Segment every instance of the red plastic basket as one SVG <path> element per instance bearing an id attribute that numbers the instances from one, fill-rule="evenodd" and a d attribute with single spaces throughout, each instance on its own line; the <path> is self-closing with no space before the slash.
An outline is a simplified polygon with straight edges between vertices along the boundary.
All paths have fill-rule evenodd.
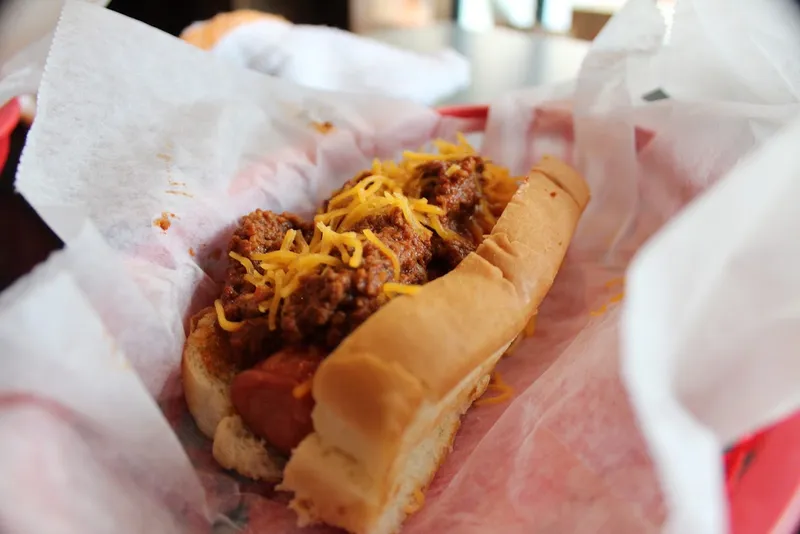
<path id="1" fill-rule="evenodd" d="M 13 99 L 1 108 L 0 106 L 0 172 L 3 169 L 8 157 L 10 142 L 10 136 L 19 121 L 20 115 L 20 109 L 17 100 Z"/>
<path id="2" fill-rule="evenodd" d="M 800 522 L 800 413 L 758 433 L 743 439 L 724 454 L 727 492 L 730 506 L 731 532 L 735 534 L 795 533 Z M 473 120 L 469 127 L 473 131 L 484 129 L 488 116 L 488 106 L 456 106 L 437 109 L 441 115 Z"/>
<path id="3" fill-rule="evenodd" d="M 779 534 L 796 532 L 800 521 L 800 428 L 800 412 L 742 441 L 726 453 L 725 460 L 728 496 L 730 504 L 731 528 L 733 534 L 760 534 L 769 532 Z"/>

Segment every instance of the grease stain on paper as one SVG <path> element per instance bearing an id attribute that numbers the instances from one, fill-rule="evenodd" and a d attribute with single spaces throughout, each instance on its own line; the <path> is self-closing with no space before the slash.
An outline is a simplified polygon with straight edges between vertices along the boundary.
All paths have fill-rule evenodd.
<path id="1" fill-rule="evenodd" d="M 335 126 L 331 122 L 327 121 L 323 122 L 318 122 L 316 121 L 311 123 L 312 128 L 313 128 L 318 132 L 322 134 L 327 134 L 335 130 Z"/>
<path id="2" fill-rule="evenodd" d="M 165 193 L 175 195 L 179 195 L 191 198 L 193 198 L 193 195 L 184 191 L 172 190 L 166 190 Z M 170 186 L 171 185 L 175 184 L 172 182 L 170 182 Z"/>
<path id="3" fill-rule="evenodd" d="M 177 181 L 173 179 L 173 157 L 171 153 L 173 147 L 172 143 L 168 143 L 164 152 L 157 153 L 155 157 L 165 163 L 168 185 L 172 188 L 165 191 L 168 194 L 185 196 L 191 198 L 194 196 L 185 191 L 179 190 L 179 188 L 186 188 L 186 182 Z"/>
<path id="4" fill-rule="evenodd" d="M 610 307 L 620 302 L 624 299 L 624 291 L 621 291 L 610 298 L 608 302 L 604 304 L 599 308 L 590 312 L 590 316 L 600 316 L 609 311 Z M 623 285 L 625 281 L 623 277 L 618 277 L 607 281 L 604 285 L 606 288 L 611 289 Z"/>
<path id="5" fill-rule="evenodd" d="M 160 217 L 157 218 L 153 221 L 153 225 L 160 228 L 165 234 L 170 227 L 172 223 L 172 219 L 178 219 L 177 215 L 173 213 L 164 211 L 162 212 Z"/>

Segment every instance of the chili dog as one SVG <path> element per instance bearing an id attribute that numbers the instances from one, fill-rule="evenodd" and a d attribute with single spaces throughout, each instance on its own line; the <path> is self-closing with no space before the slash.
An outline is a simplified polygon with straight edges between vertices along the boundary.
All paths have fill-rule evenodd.
<path id="1" fill-rule="evenodd" d="M 438 154 L 405 153 L 402 162 L 378 162 L 348 182 L 321 206 L 313 220 L 258 210 L 243 217 L 229 244 L 230 261 L 220 298 L 193 321 L 181 361 L 186 402 L 201 431 L 213 439 L 213 454 L 221 465 L 252 478 L 281 482 L 279 488 L 294 493 L 290 506 L 298 513 L 300 524 L 327 523 L 360 534 L 388 534 L 397 532 L 448 451 L 462 415 L 485 390 L 496 362 L 533 317 L 556 276 L 589 195 L 584 179 L 562 162 L 547 157 L 522 180 L 479 156 L 462 137 L 457 144 L 437 142 Z"/>

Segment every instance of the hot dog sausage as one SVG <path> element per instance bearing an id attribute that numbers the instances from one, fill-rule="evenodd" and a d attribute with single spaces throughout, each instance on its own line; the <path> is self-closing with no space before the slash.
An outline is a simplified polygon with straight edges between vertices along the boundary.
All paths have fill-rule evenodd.
<path id="1" fill-rule="evenodd" d="M 313 431 L 311 417 L 314 401 L 307 387 L 303 387 L 312 377 L 324 356 L 317 350 L 304 348 L 288 348 L 273 355 L 253 368 L 237 375 L 231 385 L 231 399 L 235 409 L 249 429 L 256 435 L 264 439 L 274 447 L 287 454 Z"/>

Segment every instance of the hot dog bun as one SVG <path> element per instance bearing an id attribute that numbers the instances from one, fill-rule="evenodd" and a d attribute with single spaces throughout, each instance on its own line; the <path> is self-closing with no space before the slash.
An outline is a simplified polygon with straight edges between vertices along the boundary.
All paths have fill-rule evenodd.
<path id="1" fill-rule="evenodd" d="M 253 435 L 238 415 L 231 415 L 222 419 L 217 427 L 214 437 L 212 452 L 215 459 L 223 468 L 234 470 L 249 478 L 271 482 L 276 482 L 281 479 L 285 460 L 268 447 L 263 440 Z"/>
<path id="2" fill-rule="evenodd" d="M 216 314 L 211 307 L 198 313 L 191 321 L 189 336 L 185 345 L 182 360 L 182 379 L 188 408 L 202 433 L 213 440 L 213 454 L 218 463 L 225 468 L 235 470 L 245 476 L 255 479 L 275 482 L 281 479 L 284 461 L 268 448 L 263 440 L 253 435 L 234 412 L 229 392 L 230 384 L 238 370 L 228 363 L 229 359 L 225 353 L 229 349 L 223 336 L 216 329 Z"/>
<path id="3" fill-rule="evenodd" d="M 496 362 L 532 318 L 553 283 L 581 215 L 590 197 L 585 180 L 566 164 L 547 157 L 533 169 L 483 243 L 450 273 L 429 283 L 416 294 L 394 299 L 365 321 L 324 360 L 314 376 L 312 392 L 316 403 L 313 413 L 314 431 L 292 452 L 279 489 L 293 492 L 292 508 L 298 513 L 300 524 L 327 523 L 360 534 L 391 534 L 397 532 L 406 517 L 420 507 L 420 497 L 449 451 L 464 412 L 485 391 Z M 183 357 L 184 380 L 190 411 L 206 433 L 215 423 L 214 456 L 224 466 L 256 478 L 268 478 L 277 465 L 274 456 L 240 424 L 227 417 L 232 408 L 221 399 L 207 400 L 203 395 L 221 395 L 230 382 L 230 370 L 210 370 L 211 354 L 224 350 L 211 313 L 200 319 L 189 337 Z"/>
<path id="4" fill-rule="evenodd" d="M 557 160 L 547 157 L 532 171 L 484 242 L 452 272 L 425 285 L 415 296 L 393 300 L 353 333 L 320 365 L 313 383 L 315 431 L 295 450 L 285 470 L 282 488 L 295 493 L 290 506 L 299 514 L 301 524 L 326 522 L 359 534 L 390 534 L 398 531 L 407 514 L 417 507 L 415 495 L 427 486 L 449 450 L 462 415 L 485 388 L 497 360 L 532 317 L 552 285 L 589 196 L 587 184 L 572 168 Z"/>
<path id="5" fill-rule="evenodd" d="M 189 336 L 185 345 L 182 358 L 182 377 L 185 396 L 189 410 L 202 433 L 213 439 L 219 422 L 225 417 L 234 413 L 229 393 L 229 386 L 237 370 L 227 363 L 229 360 L 224 353 L 227 349 L 225 339 L 216 332 L 216 316 L 212 308 L 206 308 L 192 318 Z"/>

